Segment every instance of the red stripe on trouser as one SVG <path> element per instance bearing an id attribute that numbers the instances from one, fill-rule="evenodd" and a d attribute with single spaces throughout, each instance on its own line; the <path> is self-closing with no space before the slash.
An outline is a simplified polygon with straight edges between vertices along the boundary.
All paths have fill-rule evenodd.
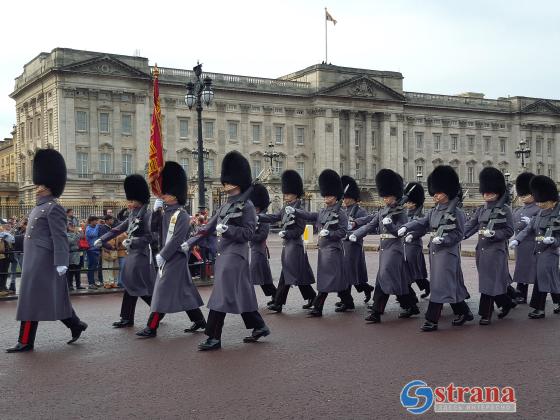
<path id="1" fill-rule="evenodd" d="M 154 311 L 152 319 L 149 326 L 152 329 L 157 329 L 159 323 L 160 315 L 159 313 L 155 312 Z"/>
<path id="2" fill-rule="evenodd" d="M 21 344 L 27 344 L 29 343 L 29 339 L 31 328 L 31 321 L 24 321 L 24 328 L 21 340 Z"/>

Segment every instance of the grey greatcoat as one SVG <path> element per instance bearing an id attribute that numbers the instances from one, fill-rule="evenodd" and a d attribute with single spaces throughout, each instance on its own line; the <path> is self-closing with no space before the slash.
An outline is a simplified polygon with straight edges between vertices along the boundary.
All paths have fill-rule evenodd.
<path id="1" fill-rule="evenodd" d="M 329 230 L 329 235 L 324 237 L 319 236 L 318 243 L 317 289 L 321 293 L 339 292 L 347 289 L 351 285 L 345 276 L 344 261 L 344 250 L 342 242 L 346 236 L 347 232 L 348 219 L 346 213 L 339 204 L 323 208 L 318 213 L 314 212 L 309 212 L 299 209 L 296 210 L 296 218 L 314 222 L 319 231 L 323 229 Z M 337 220 L 337 222 L 329 225 L 325 224 Z"/>
<path id="2" fill-rule="evenodd" d="M 362 238 L 355 242 L 349 241 L 348 236 L 354 232 L 349 230 L 343 241 L 344 253 L 344 263 L 347 279 L 351 285 L 357 285 L 368 283 L 368 277 Z M 345 208 L 345 209 L 349 222 L 367 216 L 367 211 L 359 206 L 357 203 Z"/>
<path id="3" fill-rule="evenodd" d="M 305 251 L 302 236 L 305 229 L 305 221 L 300 218 L 296 218 L 294 214 L 288 216 L 285 212 L 285 205 L 277 214 L 259 214 L 259 221 L 267 223 L 276 223 L 281 221 L 281 228 L 285 233 L 281 257 L 282 267 L 280 280 L 283 279 L 286 285 L 294 285 L 299 286 L 315 284 L 315 277 L 308 260 L 307 254 Z M 297 209 L 301 209 L 301 199 L 287 204 Z"/>
<path id="4" fill-rule="evenodd" d="M 513 279 L 516 283 L 534 284 L 536 273 L 536 255 L 534 252 L 536 243 L 534 235 L 527 235 L 515 250 L 516 261 Z M 513 213 L 513 219 L 516 236 L 527 226 L 520 218 L 525 217 L 534 218 L 541 209 L 535 203 L 531 203 L 516 209 Z"/>
<path id="5" fill-rule="evenodd" d="M 144 213 L 138 229 L 134 232 L 130 246 L 121 278 L 124 287 L 127 293 L 132 296 L 152 296 L 156 274 L 156 268 L 152 262 L 150 246 L 154 235 L 150 232 L 151 214 L 149 210 Z M 129 214 L 127 219 L 112 229 L 100 238 L 104 242 L 108 241 L 128 230 L 129 226 L 139 214 L 141 208 L 134 208 Z"/>
<path id="6" fill-rule="evenodd" d="M 376 287 L 380 287 L 383 293 L 388 295 L 392 294 L 397 295 L 409 295 L 410 274 L 404 260 L 403 244 L 401 239 L 396 236 L 396 231 L 408 221 L 406 213 L 402 211 L 391 216 L 393 222 L 388 225 L 383 225 L 381 220 L 389 214 L 391 207 L 385 206 L 379 212 L 372 216 L 371 220 L 366 224 L 357 229 L 354 233 L 358 238 L 362 238 L 368 234 L 373 233 L 378 233 L 382 235 L 380 240 L 379 255 L 379 267 L 376 279 Z"/>
<path id="7" fill-rule="evenodd" d="M 560 230 L 554 231 L 551 236 L 555 239 L 554 244 L 544 244 L 542 241 L 546 233 L 550 214 L 553 212 L 553 209 L 546 209 L 539 212 L 531 221 L 529 225 L 515 237 L 521 244 L 525 241 L 533 237 L 537 237 L 534 251 L 536 258 L 536 283 L 540 292 L 551 293 L 560 293 L 560 273 L 559 269 L 560 241 Z"/>
<path id="8" fill-rule="evenodd" d="M 412 242 L 405 242 L 404 246 L 405 257 L 410 273 L 412 281 L 427 279 L 427 271 L 425 259 L 423 251 L 423 241 L 421 236 L 413 235 L 413 239 Z M 425 216 L 422 213 L 418 214 L 415 209 L 408 210 L 408 220 L 409 222 L 413 220 L 421 219 Z"/>
<path id="9" fill-rule="evenodd" d="M 250 260 L 250 272 L 252 284 L 257 285 L 273 284 L 273 280 L 268 259 L 269 259 L 268 250 L 266 243 L 270 228 L 268 223 L 262 223 L 258 222 L 250 242 L 251 257 Z"/>
<path id="10" fill-rule="evenodd" d="M 215 311 L 236 314 L 256 311 L 258 307 L 255 291 L 251 281 L 249 266 L 249 248 L 248 244 L 254 233 L 256 222 L 256 214 L 254 206 L 248 199 L 243 206 L 242 213 L 239 217 L 229 219 L 227 223 L 228 229 L 217 238 L 217 251 L 214 272 L 214 285 L 207 307 Z M 228 200 L 199 232 L 197 235 L 208 235 L 216 231 L 216 226 L 222 219 L 226 209 L 235 202 L 238 196 L 228 197 Z M 197 243 L 201 236 L 192 237 L 188 242 L 191 247 Z"/>
<path id="11" fill-rule="evenodd" d="M 495 235 L 491 238 L 487 238 L 482 235 L 481 231 L 487 228 L 488 222 L 488 217 L 491 211 L 495 206 L 497 202 L 491 202 L 477 208 L 472 218 L 466 222 L 465 229 L 465 239 L 478 232 L 478 242 L 476 246 L 476 263 L 479 279 L 479 293 L 491 296 L 498 296 L 506 293 L 508 287 L 511 282 L 508 265 L 508 240 L 514 233 L 513 221 L 511 209 L 507 206 L 502 207 L 506 215 L 500 217 L 506 220 L 502 223 L 496 223 L 494 226 Z"/>
<path id="12" fill-rule="evenodd" d="M 188 256 L 181 250 L 181 244 L 187 240 L 190 228 L 190 216 L 179 204 L 165 206 L 163 216 L 158 212 L 152 213 L 152 218 L 163 217 L 162 222 L 152 224 L 161 227 L 160 236 L 162 240 L 162 248 L 158 254 L 166 261 L 163 268 L 158 270 L 151 305 L 151 312 L 168 313 L 173 313 L 195 309 L 204 304 L 195 285 L 193 284 L 188 265 Z M 178 215 L 171 239 L 167 240 L 169 225 L 176 211 Z"/>
<path id="13" fill-rule="evenodd" d="M 456 227 L 443 236 L 443 244 L 434 244 L 430 239 L 429 248 L 430 276 L 430 301 L 436 303 L 458 303 L 464 301 L 468 296 L 468 292 L 465 286 L 461 264 L 460 245 L 464 235 L 465 219 L 464 211 L 456 207 L 454 211 Z M 407 233 L 420 238 L 428 232 L 435 233 L 440 220 L 447 211 L 449 203 L 439 204 L 434 208 L 430 209 L 424 217 L 406 223 Z"/>
<path id="14" fill-rule="evenodd" d="M 58 274 L 56 266 L 69 266 L 69 246 L 66 233 L 67 227 L 67 220 L 64 208 L 58 204 L 54 196 L 38 197 L 37 206 L 30 212 L 29 221 L 24 240 L 24 260 L 22 270 L 20 292 L 16 316 L 17 321 L 52 321 L 66 319 L 72 317 L 72 306 L 70 301 L 66 277 Z"/>

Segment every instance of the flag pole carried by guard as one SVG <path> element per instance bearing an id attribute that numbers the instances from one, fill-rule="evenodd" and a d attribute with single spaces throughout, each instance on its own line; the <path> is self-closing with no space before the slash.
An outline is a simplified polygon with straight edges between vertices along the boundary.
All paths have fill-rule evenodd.
<path id="1" fill-rule="evenodd" d="M 164 164 L 163 159 L 163 140 L 161 124 L 161 112 L 159 96 L 159 85 L 158 80 L 159 74 L 159 70 L 156 63 L 153 72 L 153 93 L 154 109 L 152 115 L 150 131 L 149 159 L 148 164 L 148 181 L 152 191 L 157 197 L 161 196 L 161 173 Z"/>
<path id="2" fill-rule="evenodd" d="M 337 22 L 328 11 L 326 7 L 325 8 L 325 64 L 328 64 L 328 47 L 327 26 L 327 22 L 329 21 L 333 22 L 333 25 L 336 25 Z"/>

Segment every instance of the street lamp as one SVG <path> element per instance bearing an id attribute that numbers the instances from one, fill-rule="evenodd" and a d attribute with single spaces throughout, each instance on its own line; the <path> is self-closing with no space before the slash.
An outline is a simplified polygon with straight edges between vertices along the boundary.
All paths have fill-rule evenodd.
<path id="1" fill-rule="evenodd" d="M 208 77 L 201 79 L 202 73 L 202 64 L 198 63 L 193 69 L 196 77 L 196 81 L 187 83 L 187 93 L 185 96 L 185 102 L 190 111 L 196 105 L 198 129 L 197 150 L 198 167 L 199 211 L 206 209 L 205 202 L 204 171 L 204 160 L 205 152 L 203 147 L 202 126 L 202 117 L 203 103 L 208 107 L 212 102 L 214 97 L 214 93 L 212 89 L 212 79 Z"/>
<path id="2" fill-rule="evenodd" d="M 525 140 L 521 140 L 518 147 L 515 151 L 515 154 L 518 159 L 521 158 L 522 172 L 526 171 L 526 168 L 525 159 L 529 159 L 531 152 L 530 148 L 526 147 L 527 145 L 526 141 Z"/>
<path id="3" fill-rule="evenodd" d="M 269 143 L 268 147 L 268 151 L 267 151 L 262 155 L 267 159 L 269 159 L 270 166 L 272 169 L 273 161 L 275 161 L 279 158 L 280 154 L 277 152 L 275 152 L 274 147 L 275 147 L 273 143 Z"/>

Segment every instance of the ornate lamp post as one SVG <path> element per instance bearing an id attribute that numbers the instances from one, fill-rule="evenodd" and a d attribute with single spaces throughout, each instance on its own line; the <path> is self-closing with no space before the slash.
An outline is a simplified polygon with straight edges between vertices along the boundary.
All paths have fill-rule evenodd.
<path id="1" fill-rule="evenodd" d="M 212 79 L 208 77 L 201 80 L 202 72 L 202 64 L 198 63 L 193 69 L 196 77 L 196 81 L 187 83 L 187 93 L 185 96 L 185 102 L 190 110 L 196 105 L 198 130 L 197 149 L 198 160 L 198 175 L 199 203 L 199 210 L 203 210 L 206 208 L 205 201 L 204 172 L 204 153 L 202 131 L 202 117 L 203 103 L 208 107 L 212 102 L 214 97 L 214 93 L 212 89 Z"/>
<path id="2" fill-rule="evenodd" d="M 527 147 L 527 144 L 525 140 L 521 140 L 518 147 L 515 151 L 515 154 L 518 159 L 520 158 L 521 160 L 522 171 L 525 172 L 526 170 L 526 164 L 525 159 L 529 158 L 531 153 L 531 149 Z"/>
<path id="3" fill-rule="evenodd" d="M 273 162 L 274 162 L 279 158 L 280 154 L 274 150 L 274 145 L 273 143 L 269 143 L 268 148 L 268 150 L 263 153 L 264 157 L 269 160 L 270 167 L 272 173 L 273 166 Z"/>

